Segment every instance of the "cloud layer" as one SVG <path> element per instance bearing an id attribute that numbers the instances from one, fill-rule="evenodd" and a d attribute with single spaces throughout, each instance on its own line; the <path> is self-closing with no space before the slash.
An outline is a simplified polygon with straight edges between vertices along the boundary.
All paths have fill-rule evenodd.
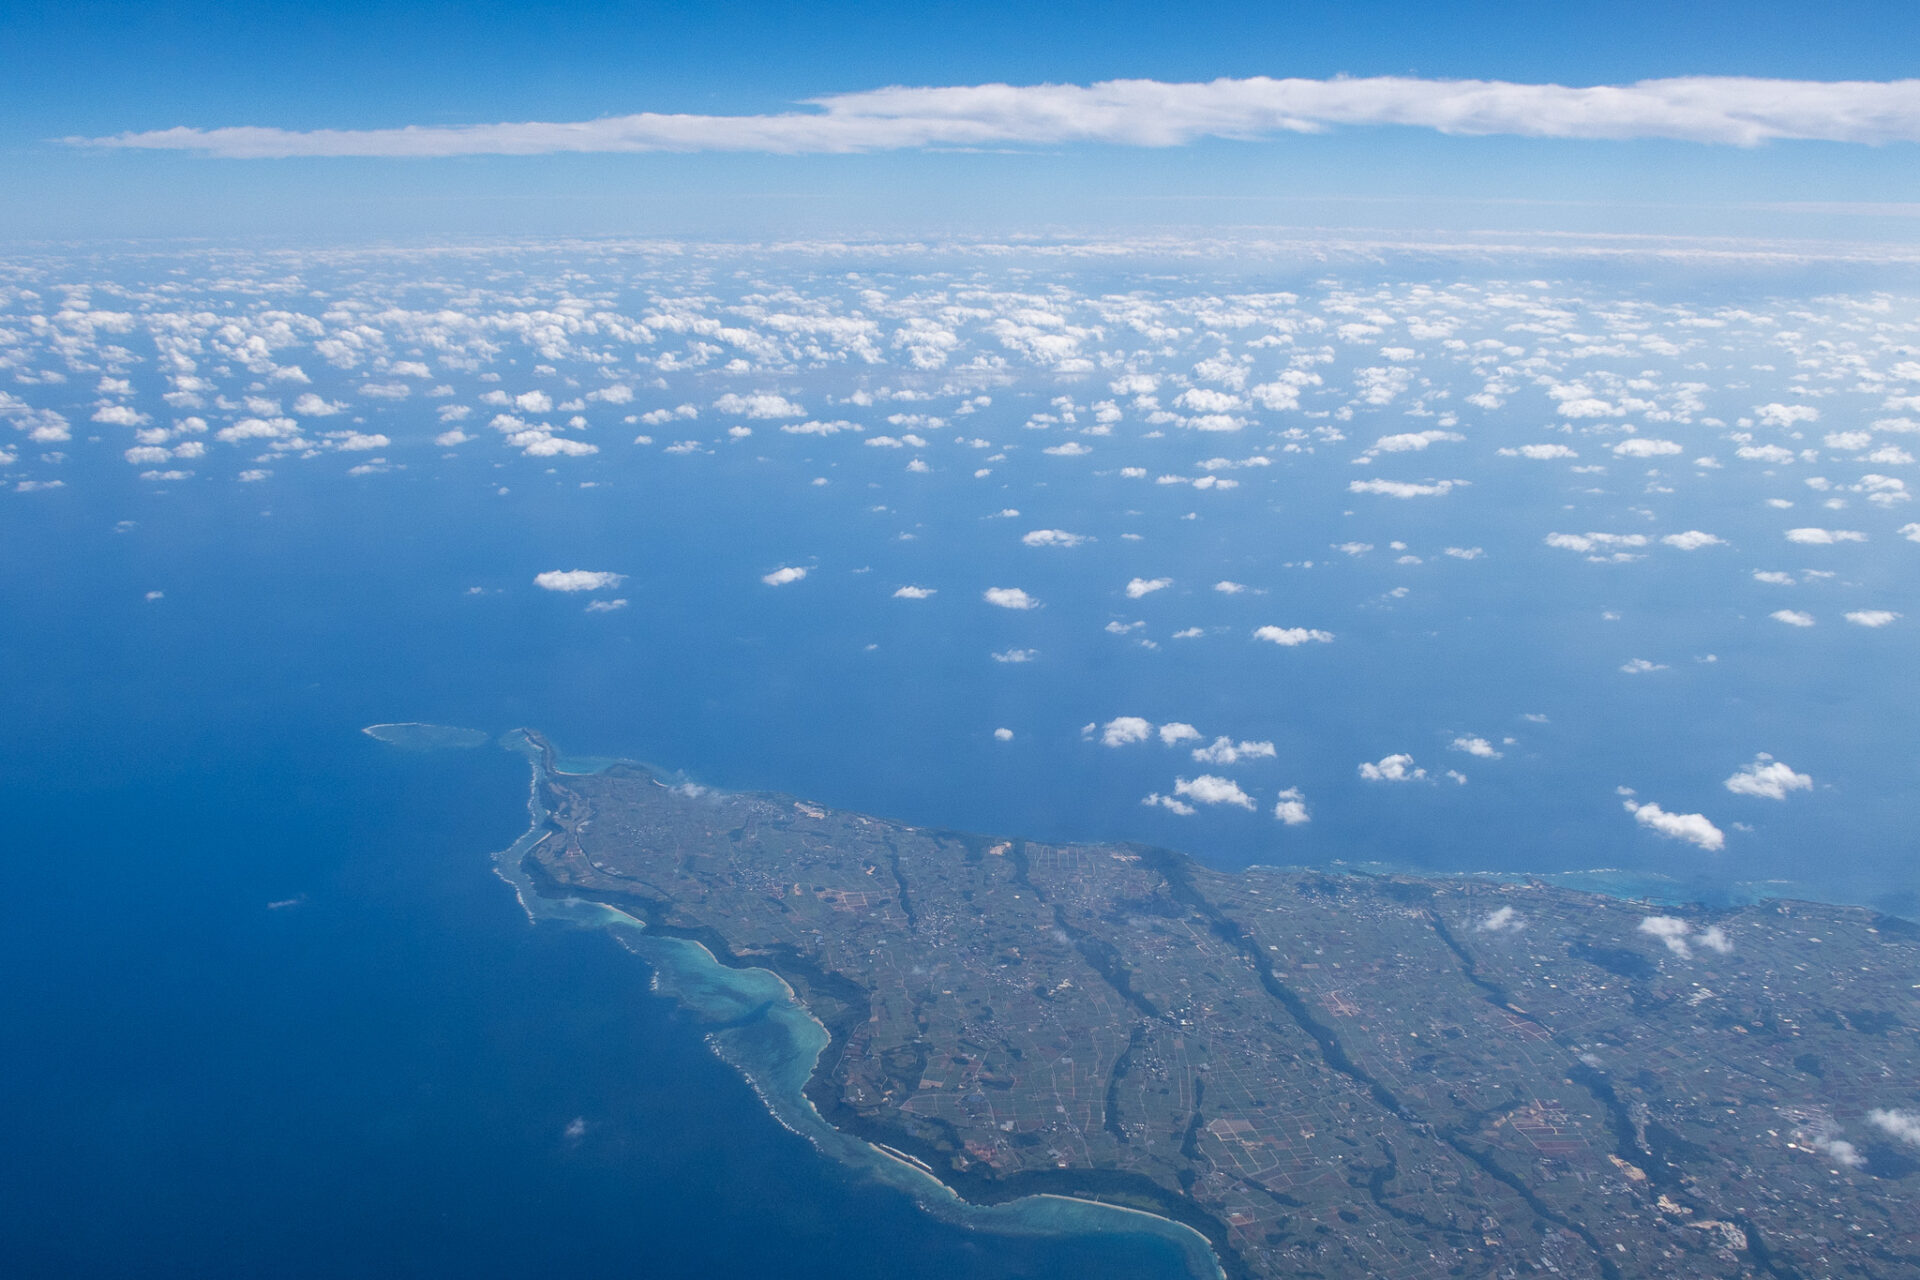
<path id="1" fill-rule="evenodd" d="M 802 105 L 815 110 L 739 116 L 643 113 L 578 122 L 536 122 L 305 131 L 256 126 L 169 129 L 64 140 L 78 146 L 191 151 L 230 158 L 343 157 L 428 157 L 596 152 L 759 152 L 787 154 L 1080 143 L 1169 148 L 1212 136 L 1247 140 L 1347 126 L 1398 125 L 1454 134 L 1609 140 L 1655 138 L 1740 146 L 1789 139 L 1875 144 L 1920 141 L 1920 80 L 1819 82 L 1735 77 L 1683 77 L 1587 87 L 1405 77 L 1311 79 L 1254 77 L 1195 83 L 1119 80 L 1086 85 L 895 87 L 815 98 Z"/>

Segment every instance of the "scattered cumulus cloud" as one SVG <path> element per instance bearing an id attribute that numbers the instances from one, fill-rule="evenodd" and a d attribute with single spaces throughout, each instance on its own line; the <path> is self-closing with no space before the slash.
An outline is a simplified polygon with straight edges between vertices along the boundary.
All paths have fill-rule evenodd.
<path id="1" fill-rule="evenodd" d="M 1386 756 L 1377 762 L 1364 762 L 1358 766 L 1358 775 L 1364 780 L 1375 782 L 1401 782 L 1423 780 L 1428 776 L 1426 770 L 1416 765 L 1414 757 L 1404 752 Z"/>
<path id="2" fill-rule="evenodd" d="M 1476 928 L 1484 932 L 1500 932 L 1519 931 L 1525 927 L 1525 923 L 1513 906 L 1507 905 L 1498 908 L 1489 913 L 1477 923 Z"/>
<path id="3" fill-rule="evenodd" d="M 1304 825 L 1312 821 L 1303 793 L 1297 788 L 1289 788 L 1279 793 L 1273 812 L 1275 818 L 1285 825 L 1292 826 Z"/>
<path id="4" fill-rule="evenodd" d="M 1221 735 L 1209 745 L 1193 749 L 1190 754 L 1197 763 L 1219 765 L 1232 765 L 1246 759 L 1275 758 L 1276 748 L 1271 741 L 1235 741 Z"/>
<path id="5" fill-rule="evenodd" d="M 1739 795 L 1783 801 L 1791 791 L 1812 789 L 1813 781 L 1809 775 L 1796 772 L 1788 765 L 1762 753 L 1755 761 L 1743 767 L 1725 780 L 1724 785 L 1728 791 Z"/>
<path id="6" fill-rule="evenodd" d="M 1691 843 L 1707 851 L 1718 851 L 1725 847 L 1724 833 L 1704 816 L 1698 813 L 1688 814 L 1668 812 L 1655 802 L 1638 802 L 1629 794 L 1624 800 L 1624 806 L 1638 823 L 1663 836 Z"/>
<path id="7" fill-rule="evenodd" d="M 1209 774 L 1204 774 L 1192 779 L 1175 779 L 1174 794 L 1197 803 L 1209 805 L 1228 804 L 1249 810 L 1256 808 L 1254 800 L 1233 780 Z"/>
<path id="8" fill-rule="evenodd" d="M 1692 551 L 1707 547 L 1727 545 L 1724 540 L 1712 534 L 1697 530 L 1689 530 L 1681 533 L 1666 535 L 1660 539 L 1663 544 L 1684 551 Z"/>
<path id="9" fill-rule="evenodd" d="M 1612 452 L 1619 457 L 1646 458 L 1677 455 L 1683 452 L 1683 447 L 1675 441 L 1635 436 L 1614 445 Z"/>
<path id="10" fill-rule="evenodd" d="M 1331 643 L 1335 635 L 1324 630 L 1295 627 L 1281 627 L 1272 625 L 1258 627 L 1253 633 L 1254 638 L 1285 647 L 1294 647 L 1310 643 Z"/>
<path id="11" fill-rule="evenodd" d="M 1376 479 L 1372 480 L 1356 480 L 1349 483 L 1348 490 L 1353 493 L 1385 496 L 1400 499 L 1428 496 L 1443 496 L 1457 487 L 1467 484 L 1465 480 L 1431 480 L 1424 482 L 1405 482 Z"/>
<path id="12" fill-rule="evenodd" d="M 549 571 L 537 574 L 534 580 L 535 585 L 548 591 L 565 592 L 597 591 L 617 587 L 626 580 L 626 575 L 612 572 L 577 570 Z"/>
<path id="13" fill-rule="evenodd" d="M 1794 543 L 1806 545 L 1830 545 L 1852 542 L 1866 542 L 1866 535 L 1860 531 L 1840 530 L 1832 530 L 1816 527 L 1802 527 L 1788 530 L 1785 534 L 1787 540 Z"/>
<path id="14" fill-rule="evenodd" d="M 1038 607 L 1039 601 L 1021 588 L 989 587 L 983 593 L 983 598 L 987 603 L 1010 610 L 1029 610 Z"/>
<path id="15" fill-rule="evenodd" d="M 1116 747 L 1145 742 L 1154 732 L 1154 724 L 1142 718 L 1134 716 L 1121 716 L 1107 722 L 1101 731 L 1101 740 L 1104 746 Z"/>
<path id="16" fill-rule="evenodd" d="M 780 419 L 805 418 L 806 410 L 783 396 L 770 393 L 755 393 L 744 395 L 730 392 L 718 398 L 712 406 L 722 414 L 742 416 L 753 419 Z"/>
<path id="17" fill-rule="evenodd" d="M 1876 1108 L 1869 1111 L 1867 1115 L 1868 1121 L 1896 1140 L 1915 1146 L 1920 1147 L 1920 1112 L 1898 1109 Z"/>

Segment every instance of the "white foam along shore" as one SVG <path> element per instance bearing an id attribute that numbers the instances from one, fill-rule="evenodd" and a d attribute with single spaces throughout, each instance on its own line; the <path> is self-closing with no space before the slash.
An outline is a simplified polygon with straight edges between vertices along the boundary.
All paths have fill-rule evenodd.
<path id="1" fill-rule="evenodd" d="M 1189 1226 L 1147 1210 L 1071 1195 L 1040 1193 L 997 1204 L 970 1203 L 918 1158 L 837 1130 L 804 1092 L 831 1034 L 780 975 L 764 968 L 728 966 L 697 941 L 652 934 L 636 916 L 599 902 L 540 897 L 521 863 L 549 828 L 541 790 L 547 772 L 539 749 L 523 729 L 504 735 L 501 745 L 525 755 L 532 769 L 528 830 L 508 848 L 494 855 L 494 872 L 511 886 L 531 922 L 543 918 L 620 931 L 620 940 L 650 965 L 655 990 L 709 1017 L 718 1026 L 704 1037 L 714 1053 L 739 1071 L 778 1123 L 806 1139 L 827 1157 L 907 1194 L 934 1217 L 968 1228 L 1012 1235 L 1149 1234 L 1175 1246 L 1196 1280 L 1225 1280 L 1225 1273 L 1207 1237 Z M 588 773 L 609 762 L 556 760 L 554 773 Z"/>

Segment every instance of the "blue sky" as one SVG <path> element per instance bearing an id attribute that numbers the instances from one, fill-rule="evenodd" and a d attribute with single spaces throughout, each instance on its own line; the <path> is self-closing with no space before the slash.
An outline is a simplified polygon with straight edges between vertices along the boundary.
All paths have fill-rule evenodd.
<path id="1" fill-rule="evenodd" d="M 17 51 L 0 98 L 8 193 L 0 198 L 0 234 L 12 239 L 96 235 L 415 235 L 579 232 L 766 235 L 785 231 L 919 233 L 1206 225 L 1538 226 L 1554 229 L 1910 238 L 1913 211 L 1789 212 L 1747 206 L 1909 203 L 1920 199 L 1912 145 L 1779 141 L 1753 148 L 1670 140 L 1604 141 L 1450 136 L 1419 129 L 1365 126 L 1252 141 L 1202 139 L 1163 149 L 1068 141 L 975 155 L 915 149 L 856 155 L 677 154 L 237 161 L 180 153 L 82 151 L 55 140 L 174 128 L 363 129 L 592 119 L 650 111 L 725 116 L 787 112 L 806 99 L 899 86 L 1086 84 L 1127 77 L 1186 83 L 1225 77 L 1413 76 L 1589 86 L 1700 74 L 1820 81 L 1898 79 L 1920 43 L 1920 12 L 1905 4 L 1850 4 L 1837 13 L 1799 4 L 1449 5 L 1221 4 L 1196 13 L 1160 5 L 427 5 L 375 7 L 154 5 L 15 6 L 0 21 L 0 44 Z"/>

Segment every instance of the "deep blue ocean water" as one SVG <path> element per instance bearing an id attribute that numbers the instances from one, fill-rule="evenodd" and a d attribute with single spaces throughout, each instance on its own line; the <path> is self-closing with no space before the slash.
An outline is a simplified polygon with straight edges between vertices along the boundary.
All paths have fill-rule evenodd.
<path id="1" fill-rule="evenodd" d="M 0 1162 L 0 1273 L 38 1276 L 642 1274 L 734 1276 L 1172 1275 L 1176 1259 L 1138 1239 L 989 1241 L 919 1215 L 902 1195 L 854 1184 L 779 1126 L 680 1013 L 648 995 L 645 967 L 600 933 L 529 925 L 487 861 L 525 828 L 524 763 L 503 750 L 407 755 L 358 732 L 384 720 L 541 729 L 571 755 L 630 755 L 723 787 L 773 789 L 918 822 L 1055 839 L 1141 838 L 1225 864 L 1380 860 L 1444 871 L 1618 869 L 1708 898 L 1766 885 L 1912 912 L 1920 906 L 1910 811 L 1920 693 L 1903 633 L 1841 625 L 1840 608 L 1912 606 L 1901 514 L 1856 508 L 1830 522 L 1874 523 L 1867 548 L 1786 548 L 1764 499 L 1787 486 L 1746 472 L 1675 480 L 1679 495 L 1596 493 L 1477 454 L 1471 490 L 1408 503 L 1348 496 L 1346 458 L 1227 493 L 1111 485 L 1029 450 L 984 486 L 908 474 L 890 451 L 773 436 L 684 458 L 622 452 L 561 466 L 477 446 L 440 458 L 422 414 L 400 471 L 354 478 L 334 455 L 249 486 L 218 467 L 179 482 L 145 483 L 111 450 L 74 449 L 65 490 L 0 496 L 0 787 L 10 822 L 0 949 L 5 1161 Z M 1316 813 L 1301 829 L 1229 807 L 1182 820 L 1138 802 L 1194 765 L 1158 744 L 1109 751 L 1080 729 L 1122 714 L 1275 743 L 1278 758 L 1235 771 L 1263 797 L 1299 785 Z M 1545 529 L 1616 528 L 1623 499 L 1656 511 L 1647 529 L 1712 528 L 1740 549 L 1602 567 L 1540 545 Z M 1616 785 L 1738 827 L 1721 855 L 1658 839 L 1621 814 Z M 1728 797 L 1720 780 L 1764 750 L 1820 781 L 1785 805 Z M 1358 782 L 1354 765 L 1397 751 L 1472 773 L 1471 784 L 1392 788 Z M 626 573 L 615 613 L 530 586 L 536 572 L 577 567 Z M 1333 627 L 1339 642 L 1282 651 L 1247 639 L 1255 623 Z M 1781 596 L 1751 569 L 1834 567 L 1841 580 Z M 1144 466 L 1185 466 L 1198 446 L 1180 438 L 1126 444 Z M 1097 539 L 1067 554 L 1022 547 L 1026 528 L 1076 529 Z M 1014 614 L 979 604 L 984 585 L 1022 585 L 1048 607 Z M 1456 733 L 1516 738 L 1498 763 L 1447 754 Z M 1166 572 L 1177 586 L 1135 603 L 1119 596 L 1130 575 Z M 1826 624 L 1805 631 L 1764 621 L 1782 603 L 1819 609 Z M 1147 619 L 1158 650 L 1100 631 L 1106 619 Z M 814 567 L 803 584 L 769 589 L 759 577 L 783 563 Z M 1427 557 L 1417 575 L 1388 559 L 1389 538 Z M 1210 592 L 1217 575 L 1266 591 L 1258 599 Z M 1328 551 L 1345 536 L 1383 548 L 1361 560 Z M 1447 561 L 1444 545 L 1486 545 L 1487 562 Z M 932 601 L 893 601 L 904 582 L 939 587 Z M 1666 664 L 1657 678 L 1619 673 L 1632 656 Z M 992 662 L 1014 646 L 1038 650 L 1031 664 Z M 1025 409 L 982 429 L 1010 436 Z"/>
<path id="2" fill-rule="evenodd" d="M 410 596 L 404 526 L 373 528 L 331 575 L 316 562 L 341 548 L 223 541 L 214 525 L 155 523 L 151 556 L 120 557 L 110 525 L 86 511 L 71 522 L 14 523 L 7 539 L 3 775 L 12 889 L 0 911 L 2 969 L 0 1271 L 11 1277 L 673 1276 L 1166 1276 L 1180 1273 L 1174 1252 L 1135 1236 L 1052 1241 L 985 1237 L 931 1220 L 898 1193 L 852 1183 L 782 1127 L 669 1003 L 649 994 L 644 965 L 601 932 L 529 923 L 487 859 L 526 828 L 526 763 L 502 749 L 407 754 L 358 733 L 367 721 L 413 712 L 502 727 L 552 697 L 567 657 L 496 621 L 479 627 Z M 163 568 L 188 618 L 154 609 L 130 588 Z M 105 577 L 76 593 L 59 586 L 61 572 L 92 560 Z"/>

